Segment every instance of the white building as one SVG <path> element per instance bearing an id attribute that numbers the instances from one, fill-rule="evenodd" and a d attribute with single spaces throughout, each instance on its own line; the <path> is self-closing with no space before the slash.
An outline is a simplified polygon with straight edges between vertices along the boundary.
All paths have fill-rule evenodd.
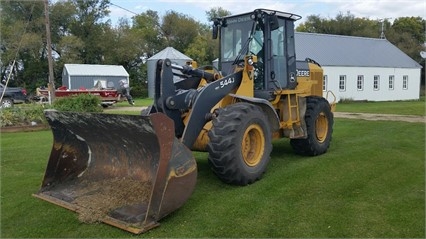
<path id="1" fill-rule="evenodd" d="M 412 59 L 387 40 L 382 39 L 307 33 L 298 32 L 295 34 L 296 54 L 298 60 L 303 60 L 306 58 L 311 58 L 320 64 L 324 71 L 324 96 L 327 91 L 332 91 L 336 96 L 338 101 L 342 99 L 355 100 L 382 101 L 407 100 L 419 99 L 420 93 L 420 89 L 421 65 Z"/>
<path id="2" fill-rule="evenodd" d="M 81 64 L 65 64 L 63 69 L 62 76 L 62 86 L 65 86 L 69 89 L 77 89 L 84 88 L 89 89 L 93 88 L 96 84 L 100 83 L 103 88 L 118 88 L 120 80 L 125 80 L 129 83 L 129 75 L 123 66 L 119 65 L 103 65 Z"/>

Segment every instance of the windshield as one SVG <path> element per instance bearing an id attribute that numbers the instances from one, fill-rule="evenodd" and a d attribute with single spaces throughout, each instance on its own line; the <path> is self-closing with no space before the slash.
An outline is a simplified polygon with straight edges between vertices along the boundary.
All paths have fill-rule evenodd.
<path id="1" fill-rule="evenodd" d="M 263 31 L 258 27 L 257 27 L 253 35 L 253 39 L 250 43 L 249 49 L 251 54 L 253 54 L 257 55 L 262 50 L 263 46 L 264 38 Z"/>
<path id="2" fill-rule="evenodd" d="M 253 26 L 253 21 L 250 17 L 250 15 L 243 15 L 227 19 L 227 23 L 226 27 L 222 27 L 221 40 L 221 47 L 222 45 L 221 53 L 221 57 L 222 61 L 234 61 L 242 49 L 244 50 L 245 45 L 250 37 Z M 248 50 L 255 50 L 259 47 L 259 52 L 263 41 L 263 40 L 263 33 L 262 36 L 256 36 L 257 41 L 251 41 L 254 42 L 259 42 L 254 46 L 250 46 Z M 241 52 L 242 54 L 246 54 L 249 52 Z M 255 47 L 255 49 L 250 48 Z"/>

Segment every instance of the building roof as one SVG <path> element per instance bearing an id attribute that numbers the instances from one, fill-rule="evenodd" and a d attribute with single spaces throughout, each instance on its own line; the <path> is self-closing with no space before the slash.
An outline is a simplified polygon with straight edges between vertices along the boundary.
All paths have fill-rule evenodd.
<path id="1" fill-rule="evenodd" d="M 123 66 L 119 65 L 102 65 L 82 64 L 65 64 L 64 67 L 64 71 L 66 70 L 70 76 L 123 76 L 128 77 L 129 75 Z"/>
<path id="2" fill-rule="evenodd" d="M 192 60 L 191 58 L 185 55 L 172 47 L 166 47 L 166 48 L 156 54 L 148 59 L 149 60 L 154 60 L 165 59 L 167 58 L 173 60 L 181 60 L 179 59 L 186 60 Z"/>
<path id="3" fill-rule="evenodd" d="M 295 32 L 296 56 L 298 60 L 303 60 L 307 58 L 311 58 L 323 66 L 350 66 L 373 67 L 411 68 L 421 68 L 421 65 L 415 61 L 391 43 L 385 39 L 358 37 L 335 35 Z"/>

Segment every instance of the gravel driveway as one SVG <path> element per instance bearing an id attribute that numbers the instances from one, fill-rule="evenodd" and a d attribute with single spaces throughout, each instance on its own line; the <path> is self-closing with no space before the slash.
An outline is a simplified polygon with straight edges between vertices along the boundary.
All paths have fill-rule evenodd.
<path id="1" fill-rule="evenodd" d="M 362 113 L 339 112 L 334 112 L 334 117 L 339 118 L 361 119 L 368 120 L 376 121 L 380 120 L 389 121 L 400 121 L 418 123 L 426 123 L 426 116 L 408 115 L 385 114 Z M 104 110 L 107 111 L 140 111 L 147 107 L 143 107 L 134 106 L 130 107 L 110 107 Z"/>

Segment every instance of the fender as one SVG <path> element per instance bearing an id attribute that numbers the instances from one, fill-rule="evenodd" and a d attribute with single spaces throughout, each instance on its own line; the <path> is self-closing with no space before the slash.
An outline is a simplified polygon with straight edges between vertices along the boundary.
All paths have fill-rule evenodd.
<path id="1" fill-rule="evenodd" d="M 268 100 L 260 98 L 249 97 L 240 95 L 230 94 L 230 96 L 239 99 L 243 101 L 252 103 L 256 105 L 260 106 L 267 116 L 268 119 L 271 126 L 272 133 L 280 129 L 280 119 L 273 106 Z"/>

